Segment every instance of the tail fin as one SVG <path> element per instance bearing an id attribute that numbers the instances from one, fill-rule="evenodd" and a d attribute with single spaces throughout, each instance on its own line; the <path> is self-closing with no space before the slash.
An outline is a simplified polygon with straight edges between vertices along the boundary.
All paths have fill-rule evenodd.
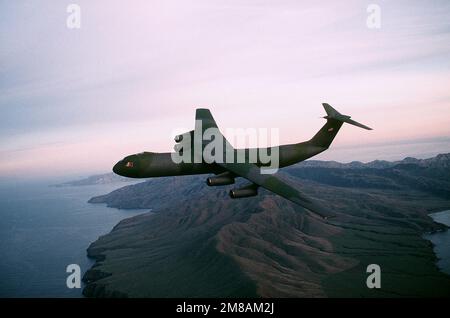
<path id="1" fill-rule="evenodd" d="M 341 114 L 328 104 L 327 103 L 323 103 L 327 116 L 323 117 L 328 120 L 323 127 L 319 130 L 309 142 L 311 144 L 318 147 L 322 148 L 321 152 L 322 151 L 328 148 L 331 144 L 344 122 L 369 130 L 371 130 L 371 128 L 350 119 L 350 116 L 344 115 Z"/>
<path id="2" fill-rule="evenodd" d="M 327 114 L 328 115 L 323 118 L 329 119 L 333 119 L 350 124 L 367 130 L 371 130 L 373 129 L 369 127 L 350 119 L 352 117 L 345 115 L 341 114 L 328 104 L 324 103 L 322 104 Z"/>

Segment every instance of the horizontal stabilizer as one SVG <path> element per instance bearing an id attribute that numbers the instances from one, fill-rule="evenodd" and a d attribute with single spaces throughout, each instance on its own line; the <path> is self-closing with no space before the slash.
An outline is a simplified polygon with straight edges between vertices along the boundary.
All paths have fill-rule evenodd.
<path id="1" fill-rule="evenodd" d="M 341 114 L 331 106 L 326 103 L 324 103 L 322 104 L 327 114 L 328 115 L 323 118 L 329 119 L 333 119 L 341 121 L 361 128 L 369 130 L 373 129 L 369 127 L 351 119 L 350 118 L 352 117 L 345 115 Z"/>

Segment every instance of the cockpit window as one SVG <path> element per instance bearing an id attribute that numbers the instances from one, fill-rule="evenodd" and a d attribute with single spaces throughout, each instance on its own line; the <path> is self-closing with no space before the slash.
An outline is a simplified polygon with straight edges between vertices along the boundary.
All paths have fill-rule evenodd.
<path id="1" fill-rule="evenodd" d="M 125 167 L 130 168 L 132 168 L 134 165 L 132 161 L 128 161 L 125 165 Z"/>

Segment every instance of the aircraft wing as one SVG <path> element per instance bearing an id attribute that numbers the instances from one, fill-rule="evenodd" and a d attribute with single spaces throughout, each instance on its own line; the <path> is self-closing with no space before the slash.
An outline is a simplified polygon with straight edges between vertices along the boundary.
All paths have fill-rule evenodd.
<path id="1" fill-rule="evenodd" d="M 259 166 L 249 163 L 216 163 L 216 164 L 237 175 L 247 179 L 252 182 L 297 204 L 326 219 L 335 216 L 335 215 L 307 196 L 303 194 L 293 185 L 292 186 L 288 180 L 283 180 L 279 175 L 267 174 L 261 174 Z"/>
<path id="2" fill-rule="evenodd" d="M 282 180 L 280 176 L 276 176 L 272 174 L 260 174 L 260 168 L 254 164 L 248 163 L 229 163 L 217 162 L 214 160 L 210 160 L 230 172 L 247 179 L 255 184 L 283 197 L 313 212 L 326 219 L 335 216 L 317 203 L 312 199 L 303 194 L 286 180 Z M 211 113 L 208 109 L 196 109 L 196 131 L 199 120 L 202 122 L 202 133 L 209 128 L 218 128 L 216 123 Z M 234 149 L 224 137 L 225 143 L 228 149 Z"/>

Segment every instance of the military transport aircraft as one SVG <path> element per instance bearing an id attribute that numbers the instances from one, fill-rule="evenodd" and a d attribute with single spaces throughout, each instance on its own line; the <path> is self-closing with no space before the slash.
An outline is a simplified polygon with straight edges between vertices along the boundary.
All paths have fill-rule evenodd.
<path id="1" fill-rule="evenodd" d="M 127 156 L 112 168 L 115 173 L 122 176 L 134 178 L 143 178 L 213 173 L 215 176 L 207 177 L 206 182 L 208 186 L 216 186 L 233 184 L 238 176 L 248 180 L 249 184 L 237 189 L 230 190 L 230 198 L 240 198 L 258 195 L 258 188 L 262 187 L 295 203 L 324 218 L 333 217 L 333 213 L 324 208 L 315 200 L 305 195 L 296 188 L 294 184 L 278 174 L 269 174 L 262 170 L 269 163 L 263 162 L 258 155 L 255 162 L 249 162 L 251 150 L 264 150 L 268 153 L 278 153 L 278 164 L 280 168 L 298 163 L 327 150 L 344 122 L 369 130 L 370 128 L 353 120 L 349 116 L 341 114 L 328 104 L 323 103 L 327 116 L 322 117 L 328 121 L 309 141 L 299 143 L 266 148 L 248 149 L 234 149 L 220 132 L 213 117 L 208 109 L 197 109 L 195 129 L 184 134 L 175 136 L 175 153 L 162 153 L 144 152 Z M 236 158 L 238 153 L 244 153 L 245 161 L 216 160 L 218 158 L 204 152 L 207 143 L 202 138 L 208 129 L 217 130 L 214 138 L 221 137 L 224 144 L 223 151 L 227 150 L 232 152 L 232 158 Z M 180 162 L 174 161 L 175 155 L 185 155 L 189 151 L 188 159 Z M 195 137 L 200 136 L 200 141 Z"/>

